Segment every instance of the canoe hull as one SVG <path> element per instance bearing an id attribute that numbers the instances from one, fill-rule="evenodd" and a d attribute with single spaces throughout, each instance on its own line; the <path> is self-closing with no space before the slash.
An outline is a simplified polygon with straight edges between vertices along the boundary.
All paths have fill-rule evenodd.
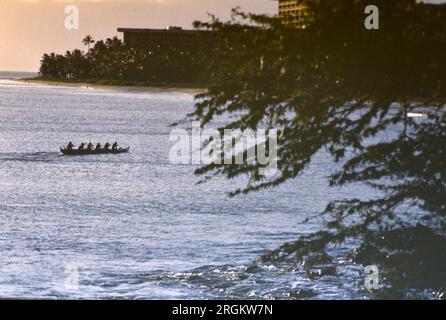
<path id="1" fill-rule="evenodd" d="M 126 153 L 128 152 L 130 148 L 124 148 L 117 150 L 76 150 L 76 149 L 69 151 L 63 148 L 60 148 L 60 150 L 63 155 L 70 156 L 94 155 L 113 154 L 117 154 Z"/>

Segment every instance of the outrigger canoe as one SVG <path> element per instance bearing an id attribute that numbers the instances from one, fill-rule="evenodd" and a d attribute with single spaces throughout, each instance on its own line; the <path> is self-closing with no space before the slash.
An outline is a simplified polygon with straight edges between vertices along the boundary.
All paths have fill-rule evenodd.
<path id="1" fill-rule="evenodd" d="M 65 148 L 60 148 L 61 153 L 65 155 L 71 156 L 88 155 L 109 154 L 117 154 L 126 153 L 130 150 L 129 146 L 128 148 L 120 148 L 116 150 L 109 149 L 107 150 L 103 149 L 99 150 L 92 149 L 94 150 L 86 150 L 88 149 L 80 150 L 74 149 L 69 151 Z"/>

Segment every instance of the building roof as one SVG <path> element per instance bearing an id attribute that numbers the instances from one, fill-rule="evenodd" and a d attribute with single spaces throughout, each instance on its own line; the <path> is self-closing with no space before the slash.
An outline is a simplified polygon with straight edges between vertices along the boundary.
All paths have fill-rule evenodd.
<path id="1" fill-rule="evenodd" d="M 198 31 L 194 30 L 185 29 L 174 27 L 169 27 L 171 28 L 161 29 L 140 28 L 118 28 L 117 30 L 118 32 L 129 33 L 195 33 Z"/>

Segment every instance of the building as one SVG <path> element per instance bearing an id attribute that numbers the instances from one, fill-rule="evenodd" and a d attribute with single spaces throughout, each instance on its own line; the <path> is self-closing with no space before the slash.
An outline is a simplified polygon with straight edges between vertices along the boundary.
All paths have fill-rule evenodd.
<path id="1" fill-rule="evenodd" d="M 209 47 L 215 46 L 217 40 L 212 31 L 203 31 L 182 29 L 181 27 L 173 27 L 171 26 L 164 29 L 130 28 L 118 28 L 117 31 L 123 33 L 123 40 L 126 45 L 133 48 L 142 48 L 154 51 L 158 49 L 171 49 L 188 52 L 193 52 L 199 49 Z M 297 0 L 278 0 L 278 8 L 279 16 L 287 23 L 298 24 L 305 15 L 304 5 L 299 4 Z"/>
<path id="2" fill-rule="evenodd" d="M 301 4 L 297 3 L 299 2 L 295 0 L 278 0 L 279 12 L 279 17 L 283 19 L 285 21 L 289 23 L 299 23 L 301 19 L 305 16 L 305 11 L 304 13 L 305 6 Z"/>
<path id="3" fill-rule="evenodd" d="M 133 48 L 142 48 L 152 50 L 171 48 L 175 48 L 177 50 L 189 52 L 194 51 L 209 43 L 210 38 L 207 33 L 209 32 L 193 30 L 185 30 L 180 27 L 168 27 L 164 29 L 149 29 L 127 28 L 118 28 L 118 32 L 122 32 L 124 36 L 124 43 Z"/>
<path id="4" fill-rule="evenodd" d="M 298 15 L 301 10 L 303 6 L 298 4 L 296 0 L 279 0 L 279 16 L 283 17 L 292 15 L 294 16 Z"/>
<path id="5" fill-rule="evenodd" d="M 133 48 L 142 48 L 154 51 L 158 49 L 163 49 L 168 48 L 188 52 L 192 52 L 204 47 L 211 47 L 215 45 L 217 41 L 213 35 L 213 32 L 207 31 L 189 30 L 171 26 L 164 29 L 130 28 L 118 28 L 118 32 L 123 33 L 123 40 L 126 45 Z M 287 23 L 298 24 L 305 15 L 304 6 L 299 4 L 297 0 L 278 0 L 278 10 L 279 16 Z"/>

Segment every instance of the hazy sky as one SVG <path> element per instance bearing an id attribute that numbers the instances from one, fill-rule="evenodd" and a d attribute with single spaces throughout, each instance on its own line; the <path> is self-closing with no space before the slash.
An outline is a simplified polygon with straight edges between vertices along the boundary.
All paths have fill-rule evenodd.
<path id="1" fill-rule="evenodd" d="M 247 11 L 272 14 L 277 12 L 277 2 L 270 0 L 0 0 L 0 70 L 23 71 L 37 71 L 40 64 L 40 59 L 44 52 L 54 52 L 64 53 L 67 49 L 82 48 L 82 39 L 87 34 L 91 34 L 96 40 L 117 35 L 116 27 L 138 27 L 161 28 L 170 25 L 181 26 L 189 29 L 193 20 L 200 19 L 206 19 L 206 12 L 210 12 L 227 19 L 231 8 L 238 6 Z M 66 17 L 65 8 L 69 4 L 75 4 L 80 10 L 80 23 L 79 30 L 68 31 L 65 27 L 64 22 Z"/>

